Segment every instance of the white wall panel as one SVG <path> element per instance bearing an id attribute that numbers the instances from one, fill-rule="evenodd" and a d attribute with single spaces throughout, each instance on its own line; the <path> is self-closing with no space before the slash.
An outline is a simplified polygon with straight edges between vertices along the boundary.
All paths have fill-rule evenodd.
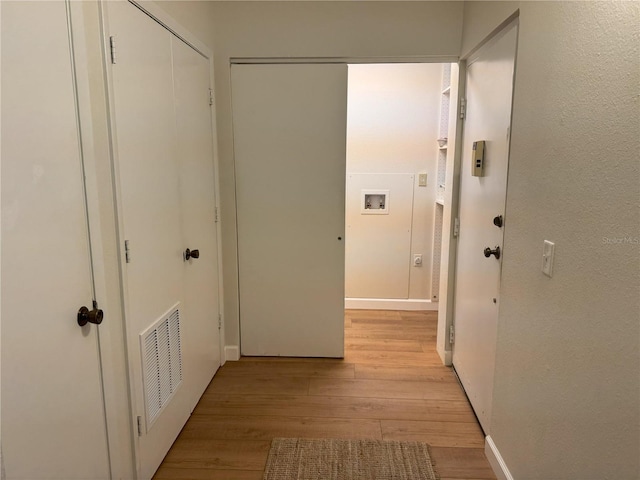
<path id="1" fill-rule="evenodd" d="M 345 292 L 347 298 L 388 298 L 407 299 L 409 294 L 409 274 L 411 259 L 411 229 L 413 206 L 413 194 L 414 174 L 347 174 L 346 213 Z M 386 206 L 389 212 L 385 214 L 369 214 L 362 210 L 362 191 L 389 191 Z"/>

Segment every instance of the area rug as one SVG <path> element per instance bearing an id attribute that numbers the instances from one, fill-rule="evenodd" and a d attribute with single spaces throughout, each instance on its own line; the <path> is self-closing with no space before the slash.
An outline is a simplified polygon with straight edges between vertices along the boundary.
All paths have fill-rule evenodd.
<path id="1" fill-rule="evenodd" d="M 430 457 L 427 444 L 419 442 L 398 441 L 276 438 L 272 442 L 264 474 L 263 480 L 437 480 L 437 475 Z"/>

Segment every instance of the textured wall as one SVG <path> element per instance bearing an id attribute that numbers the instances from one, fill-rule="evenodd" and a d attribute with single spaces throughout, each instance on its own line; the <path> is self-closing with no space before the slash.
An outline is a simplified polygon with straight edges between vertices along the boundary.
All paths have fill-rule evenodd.
<path id="1" fill-rule="evenodd" d="M 640 456 L 639 314 L 640 230 L 638 221 L 640 129 L 639 4 L 630 2 L 522 2 L 514 101 L 501 302 L 491 435 L 515 479 L 638 479 Z M 466 3 L 465 19 L 496 16 L 484 30 L 487 34 L 509 14 L 504 4 Z M 549 279 L 540 272 L 543 239 L 556 242 L 554 277 Z M 483 29 L 465 22 L 464 48 L 471 48 Z"/>

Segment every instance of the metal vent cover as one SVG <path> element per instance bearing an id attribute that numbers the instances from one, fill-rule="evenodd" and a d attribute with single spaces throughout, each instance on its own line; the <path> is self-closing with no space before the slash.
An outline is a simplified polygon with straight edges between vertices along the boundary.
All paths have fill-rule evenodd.
<path id="1" fill-rule="evenodd" d="M 144 391 L 146 422 L 146 432 L 150 430 L 157 418 L 168 403 L 181 383 L 183 378 L 180 327 L 179 302 L 157 320 L 140 335 L 140 342 L 142 359 Z"/>

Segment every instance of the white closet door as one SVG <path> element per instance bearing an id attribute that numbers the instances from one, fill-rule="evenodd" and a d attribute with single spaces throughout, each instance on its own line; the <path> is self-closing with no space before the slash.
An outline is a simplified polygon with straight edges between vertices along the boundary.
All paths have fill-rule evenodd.
<path id="1" fill-rule="evenodd" d="M 142 430 L 138 445 L 140 478 L 149 479 L 160 464 L 219 365 L 217 254 L 214 217 L 215 200 L 209 91 L 208 62 L 149 16 L 127 2 L 108 3 L 110 35 L 117 40 L 117 62 L 110 67 L 112 73 L 120 196 L 123 225 L 122 239 L 127 242 L 129 254 L 124 276 L 126 287 L 126 320 L 137 415 L 141 416 Z M 199 251 L 200 257 L 184 261 L 186 248 Z"/>
<path id="2" fill-rule="evenodd" d="M 2 258 L 2 457 L 7 479 L 110 479 L 97 331 L 101 327 L 91 324 L 81 327 L 77 324 L 77 312 L 82 305 L 92 309 L 91 267 L 82 167 L 80 154 L 65 2 L 2 2 L 2 172 Z M 111 321 L 107 312 L 105 322 Z"/>
<path id="3" fill-rule="evenodd" d="M 344 279 L 344 243 L 347 71 L 347 65 L 293 65 L 232 65 L 232 89 L 237 208 L 241 346 L 242 355 L 324 357 L 343 357 Z"/>
<path id="4" fill-rule="evenodd" d="M 517 34 L 517 26 L 511 26 L 499 37 L 482 48 L 467 68 L 466 94 L 467 98 L 467 115 L 464 126 L 460 208 L 460 227 L 456 273 L 455 316 L 455 342 L 453 348 L 453 363 L 483 429 L 488 433 L 490 425 L 495 361 L 502 257 L 510 253 L 503 248 L 503 228 L 494 224 L 493 217 L 501 217 L 508 223 L 505 212 L 508 161 L 509 157 L 509 135 Z M 471 160 L 473 141 L 486 141 L 484 177 L 471 176 Z M 483 253 L 485 248 L 495 249 L 501 248 L 500 260 L 493 255 L 487 258 Z"/>
<path id="5" fill-rule="evenodd" d="M 208 385 L 220 363 L 220 342 L 218 326 L 219 301 L 218 250 L 215 216 L 215 186 L 211 107 L 209 103 L 210 68 L 208 60 L 176 37 L 172 37 L 172 43 L 178 155 L 182 212 L 182 228 L 185 247 L 199 250 L 199 258 L 184 263 L 184 292 L 185 316 L 189 321 L 184 323 L 184 342 L 185 384 L 192 397 L 193 408 Z"/>

